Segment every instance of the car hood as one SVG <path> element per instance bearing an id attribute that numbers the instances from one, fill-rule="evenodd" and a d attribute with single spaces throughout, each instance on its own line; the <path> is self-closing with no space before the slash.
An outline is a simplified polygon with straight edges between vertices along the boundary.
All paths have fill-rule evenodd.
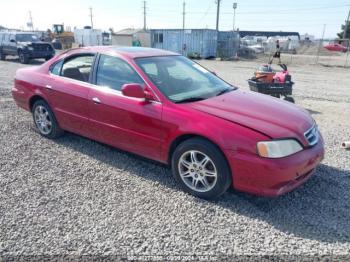
<path id="1" fill-rule="evenodd" d="M 305 110 L 291 103 L 265 95 L 247 91 L 236 90 L 222 95 L 201 101 L 187 104 L 191 108 L 241 125 L 249 128 L 275 139 L 282 138 L 290 138 L 294 137 L 307 146 L 304 134 L 312 126 L 314 122 L 309 113 Z"/>

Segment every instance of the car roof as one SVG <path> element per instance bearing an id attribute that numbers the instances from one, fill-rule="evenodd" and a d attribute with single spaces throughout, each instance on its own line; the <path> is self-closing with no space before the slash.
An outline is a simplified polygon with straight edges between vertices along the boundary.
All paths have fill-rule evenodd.
<path id="1" fill-rule="evenodd" d="M 87 52 L 85 51 L 93 52 L 97 52 L 109 54 L 113 55 L 114 54 L 119 54 L 119 55 L 131 58 L 147 57 L 156 56 L 164 56 L 179 55 L 179 54 L 169 51 L 159 49 L 142 47 L 130 47 L 108 46 L 93 46 L 91 47 L 87 47 L 79 48 L 75 49 L 75 52 L 79 53 L 80 52 Z"/>

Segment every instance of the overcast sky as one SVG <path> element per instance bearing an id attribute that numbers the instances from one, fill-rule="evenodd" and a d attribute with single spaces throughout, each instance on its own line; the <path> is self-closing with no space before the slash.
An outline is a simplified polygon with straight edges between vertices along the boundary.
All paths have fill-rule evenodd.
<path id="1" fill-rule="evenodd" d="M 293 0 L 276 1 L 272 0 L 222 0 L 220 22 L 220 30 L 231 30 L 233 25 L 233 2 L 238 2 L 236 13 L 236 26 L 241 30 L 297 31 L 302 34 L 307 33 L 320 37 L 323 29 L 323 24 L 326 24 L 326 37 L 335 37 L 336 33 L 340 31 L 340 26 L 346 19 L 350 6 L 350 0 Z M 138 28 L 143 26 L 143 1 L 138 0 L 10 0 L 0 0 L 0 25 L 10 28 L 28 29 L 26 24 L 29 20 L 29 9 L 32 13 L 34 27 L 41 30 L 46 30 L 56 23 L 63 23 L 67 26 L 81 28 L 85 25 L 90 25 L 89 7 L 93 7 L 93 15 L 94 27 L 105 30 L 111 27 L 116 31 L 126 28 Z M 182 28 L 182 0 L 147 0 L 147 28 Z M 215 0 L 186 0 L 186 28 L 215 28 L 216 10 Z"/>

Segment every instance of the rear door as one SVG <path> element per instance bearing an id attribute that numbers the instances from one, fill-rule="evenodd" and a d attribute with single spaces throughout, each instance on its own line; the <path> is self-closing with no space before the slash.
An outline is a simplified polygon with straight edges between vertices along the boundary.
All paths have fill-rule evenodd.
<path id="1" fill-rule="evenodd" d="M 96 139 L 128 151 L 142 155 L 146 157 L 158 160 L 160 156 L 160 150 L 162 131 L 162 124 L 161 120 L 162 108 L 162 103 L 155 101 L 147 102 L 143 99 L 138 99 L 127 97 L 122 95 L 121 90 L 122 86 L 127 83 L 138 83 L 145 86 L 145 83 L 132 67 L 125 61 L 117 57 L 101 54 L 95 71 L 94 83 L 97 85 L 89 92 L 89 113 L 92 131 Z"/>
<path id="2" fill-rule="evenodd" d="M 59 61 L 51 67 L 50 71 L 51 73 L 48 78 L 45 87 L 47 95 L 48 93 L 49 102 L 55 113 L 56 118 L 63 129 L 79 134 L 87 136 L 90 136 L 88 125 L 88 108 L 89 102 L 88 97 L 89 89 L 91 88 L 90 79 L 91 70 L 94 62 L 95 54 L 84 54 L 74 55 Z"/>

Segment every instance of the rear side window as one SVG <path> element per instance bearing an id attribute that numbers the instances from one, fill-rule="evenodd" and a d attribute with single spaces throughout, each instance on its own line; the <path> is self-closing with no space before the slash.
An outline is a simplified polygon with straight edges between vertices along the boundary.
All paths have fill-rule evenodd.
<path id="1" fill-rule="evenodd" d="M 84 55 L 76 56 L 65 61 L 63 64 L 61 72 L 61 76 L 62 76 L 80 81 L 87 82 L 89 81 L 89 78 L 91 71 L 94 58 L 94 54 L 87 54 L 89 55 Z"/>
<path id="2" fill-rule="evenodd" d="M 106 55 L 101 55 L 99 61 L 96 77 L 96 84 L 100 86 L 105 86 L 110 88 L 116 90 L 120 91 L 123 85 L 129 83 L 136 83 L 143 84 L 143 80 L 140 77 L 129 64 L 122 60 L 118 58 Z"/>
<path id="3" fill-rule="evenodd" d="M 60 75 L 61 68 L 63 63 L 63 60 L 60 60 L 60 61 L 51 66 L 50 70 L 51 74 L 58 75 Z"/>

